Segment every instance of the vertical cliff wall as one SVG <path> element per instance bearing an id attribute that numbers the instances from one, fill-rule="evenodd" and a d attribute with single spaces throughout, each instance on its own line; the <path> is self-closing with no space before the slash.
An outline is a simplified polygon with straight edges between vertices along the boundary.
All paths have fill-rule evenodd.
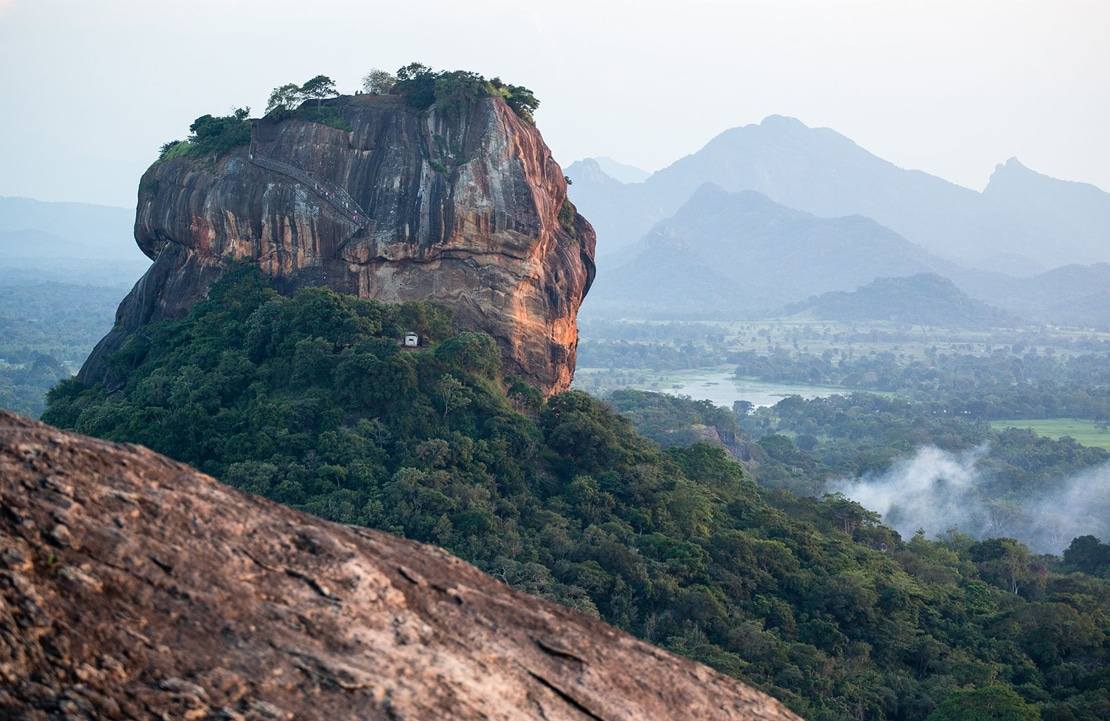
<path id="1" fill-rule="evenodd" d="M 140 184 L 135 236 L 140 248 L 155 262 L 118 309 L 116 329 L 99 344 L 80 374 L 87 383 L 106 378 L 105 358 L 139 327 L 159 319 L 184 315 L 234 261 L 255 264 L 290 292 L 303 285 L 326 285 L 338 291 L 389 302 L 412 300 L 438 301 L 454 307 L 458 329 L 483 331 L 494 337 L 501 348 L 505 374 L 521 375 L 548 394 L 568 388 L 573 373 L 577 343 L 576 313 L 594 277 L 594 231 L 567 203 L 565 179 L 536 128 L 518 118 L 500 98 L 484 97 L 452 117 L 413 111 L 394 96 L 363 95 L 326 101 L 351 130 L 296 118 L 256 121 L 251 144 L 216 159 L 177 158 L 158 162 L 145 173 Z"/>

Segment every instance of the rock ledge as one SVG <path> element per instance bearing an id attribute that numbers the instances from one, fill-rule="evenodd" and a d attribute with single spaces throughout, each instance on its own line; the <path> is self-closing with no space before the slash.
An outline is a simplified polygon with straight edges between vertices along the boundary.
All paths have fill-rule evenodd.
<path id="1" fill-rule="evenodd" d="M 0 718 L 367 719 L 797 719 L 778 702 L 701 665 L 671 655 L 581 614 L 515 591 L 441 550 L 374 531 L 332 524 L 243 493 L 141 447 L 108 443 L 67 433 L 0 411 Z"/>

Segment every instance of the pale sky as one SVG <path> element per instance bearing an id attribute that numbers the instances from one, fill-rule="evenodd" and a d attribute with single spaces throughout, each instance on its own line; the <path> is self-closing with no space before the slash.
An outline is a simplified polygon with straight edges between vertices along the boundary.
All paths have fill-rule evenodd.
<path id="1" fill-rule="evenodd" d="M 696 150 L 722 131 L 778 113 L 833 129 L 901 167 L 920 169 L 977 190 L 985 185 L 995 165 L 1013 156 L 1040 173 L 1110 188 L 1110 8 L 1109 0 L 686 0 L 682 2 L 571 0 L 547 3 L 489 0 L 0 0 L 0 195 L 134 207 L 138 179 L 164 142 L 185 137 L 193 118 L 249 105 L 259 116 L 273 87 L 325 73 L 351 94 L 370 68 L 393 70 L 414 60 L 446 70 L 465 69 L 531 88 L 541 102 L 536 121 L 559 163 L 602 154 L 653 172 Z"/>

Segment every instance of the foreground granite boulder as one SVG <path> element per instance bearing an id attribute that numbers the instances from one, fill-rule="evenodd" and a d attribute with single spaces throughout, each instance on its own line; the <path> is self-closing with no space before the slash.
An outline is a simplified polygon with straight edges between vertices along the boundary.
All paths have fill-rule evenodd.
<path id="1" fill-rule="evenodd" d="M 499 342 L 505 373 L 519 375 L 547 394 L 568 389 L 577 355 L 576 313 L 594 277 L 595 232 L 566 199 L 567 181 L 536 127 L 518 117 L 501 98 L 484 97 L 445 116 L 434 108 L 423 114 L 405 105 L 399 96 L 359 95 L 327 100 L 323 106 L 349 130 L 295 116 L 254 121 L 250 146 L 239 147 L 218 159 L 177 157 L 156 162 L 140 180 L 134 238 L 154 263 L 120 306 L 115 327 L 91 355 L 79 376 L 88 384 L 111 378 L 105 358 L 145 323 L 183 315 L 233 263 L 250 263 L 272 276 L 289 292 L 306 285 L 326 285 L 337 291 L 387 302 L 438 301 L 454 307 L 458 329 L 487 332 Z"/>
<path id="2" fill-rule="evenodd" d="M 671 655 L 579 613 L 521 594 L 439 549 L 374 531 L 332 524 L 243 493 L 141 447 L 114 444 L 74 435 L 0 411 L 0 718 L 337 719 L 797 719 L 778 702 L 704 666 Z"/>

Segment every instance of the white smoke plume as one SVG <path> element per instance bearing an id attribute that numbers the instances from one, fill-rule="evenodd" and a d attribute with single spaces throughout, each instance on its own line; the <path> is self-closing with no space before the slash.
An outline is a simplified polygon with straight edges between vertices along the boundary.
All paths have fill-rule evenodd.
<path id="1" fill-rule="evenodd" d="M 829 482 L 827 491 L 839 493 L 882 515 L 884 523 L 895 529 L 905 540 L 922 528 L 927 538 L 933 538 L 954 527 L 973 538 L 1004 537 L 1016 538 L 1037 552 L 1060 554 L 1076 536 L 1093 535 L 1104 541 L 1110 540 L 1110 465 L 1088 470 L 1067 478 L 1061 478 L 1049 491 L 1003 498 L 991 498 L 986 488 L 988 479 L 978 464 L 988 456 L 989 448 L 985 445 L 962 453 L 952 453 L 930 446 L 921 447 L 913 457 L 897 463 L 881 474 L 869 474 L 859 479 L 840 479 Z"/>

